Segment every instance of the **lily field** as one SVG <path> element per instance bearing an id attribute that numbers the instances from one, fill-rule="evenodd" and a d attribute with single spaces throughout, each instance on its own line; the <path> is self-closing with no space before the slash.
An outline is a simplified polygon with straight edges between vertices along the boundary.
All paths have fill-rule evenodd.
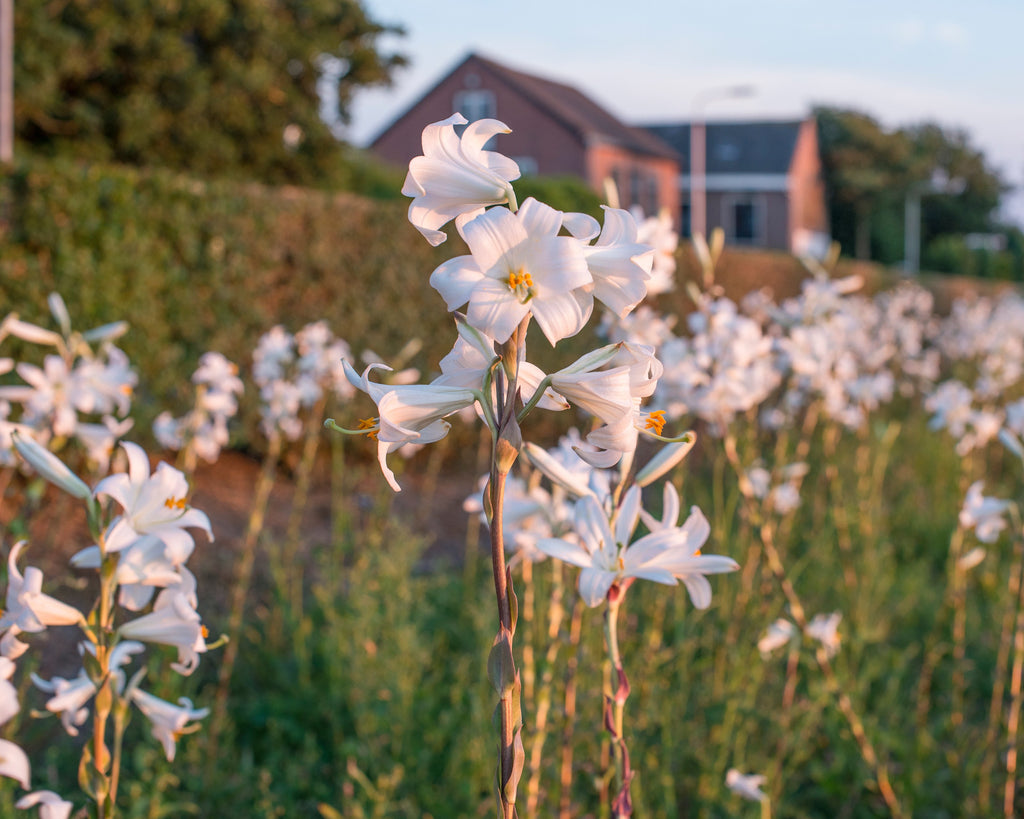
<path id="1" fill-rule="evenodd" d="M 297 321 L 261 306 L 262 330 L 222 352 L 130 359 L 131 339 L 148 330 L 103 300 L 102 324 L 81 326 L 97 300 L 88 291 L 63 289 L 55 262 L 50 298 L 23 304 L 0 295 L 0 545 L 6 565 L 6 604 L 0 617 L 0 817 L 1008 817 L 1024 815 L 1020 714 L 1024 704 L 1024 298 L 1015 289 L 950 291 L 894 278 L 886 287 L 836 259 L 785 261 L 799 271 L 773 290 L 758 286 L 758 255 L 723 251 L 721 236 L 679 242 L 668 219 L 610 207 L 594 215 L 552 209 L 531 196 L 517 202 L 515 163 L 481 147 L 499 129 L 492 120 L 470 125 L 457 137 L 454 118 L 429 125 L 402 192 L 412 200 L 402 241 L 426 241 L 443 252 L 425 267 L 352 284 L 377 289 L 348 327 L 372 328 L 374 301 L 399 311 L 408 339 L 351 333 L 344 321 Z M 430 279 L 430 296 L 409 299 L 401 275 Z"/>

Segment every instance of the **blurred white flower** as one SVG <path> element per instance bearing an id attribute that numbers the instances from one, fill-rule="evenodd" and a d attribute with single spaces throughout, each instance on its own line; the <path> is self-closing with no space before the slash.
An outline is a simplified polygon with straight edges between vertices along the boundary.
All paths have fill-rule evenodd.
<path id="1" fill-rule="evenodd" d="M 777 649 L 787 645 L 798 635 L 798 631 L 793 623 L 783 618 L 779 618 L 769 625 L 766 632 L 757 643 L 757 647 L 762 656 L 766 657 Z"/>
<path id="2" fill-rule="evenodd" d="M 39 806 L 39 819 L 69 819 L 74 804 L 64 799 L 54 792 L 49 790 L 42 790 L 30 793 L 22 797 L 15 803 L 15 807 L 20 810 L 25 810 Z"/>
<path id="3" fill-rule="evenodd" d="M 135 687 L 130 693 L 132 700 L 144 715 L 149 719 L 153 736 L 162 744 L 168 761 L 173 761 L 176 753 L 176 742 L 182 735 L 197 730 L 197 726 L 188 726 L 189 721 L 205 718 L 209 712 L 208 708 L 194 709 L 191 700 L 185 697 L 179 698 L 177 706 Z"/>
<path id="4" fill-rule="evenodd" d="M 807 636 L 820 642 L 825 650 L 826 656 L 831 657 L 837 653 L 840 646 L 841 636 L 837 629 L 842 617 L 842 613 L 836 612 L 828 615 L 819 614 L 814 617 L 808 625 L 806 629 Z"/>
<path id="5" fill-rule="evenodd" d="M 974 529 L 977 539 L 984 543 L 993 543 L 1007 525 L 1004 516 L 1010 505 L 1009 501 L 982 496 L 982 481 L 977 481 L 969 487 L 964 504 L 959 515 L 959 524 L 966 529 Z"/>
<path id="6" fill-rule="evenodd" d="M 41 592 L 43 576 L 40 569 L 28 566 L 23 577 L 17 566 L 17 557 L 27 543 L 21 540 L 11 550 L 8 561 L 8 583 L 6 595 L 6 607 L 0 620 L 0 631 L 15 627 L 24 632 L 33 633 L 42 631 L 48 626 L 75 625 L 84 621 L 84 617 L 79 610 Z"/>
<path id="7" fill-rule="evenodd" d="M 768 796 L 760 789 L 766 782 L 766 776 L 755 774 L 744 774 L 732 767 L 726 774 L 726 784 L 730 791 L 746 799 L 759 802 L 765 800 Z"/>

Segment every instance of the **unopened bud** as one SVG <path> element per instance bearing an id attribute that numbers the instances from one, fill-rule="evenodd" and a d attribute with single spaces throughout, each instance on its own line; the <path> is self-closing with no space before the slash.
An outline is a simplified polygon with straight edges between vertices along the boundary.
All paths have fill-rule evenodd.
<path id="1" fill-rule="evenodd" d="M 508 474 L 515 462 L 523 445 L 521 430 L 514 416 L 510 414 L 501 429 L 501 433 L 495 445 L 495 465 L 499 473 Z"/>
<path id="2" fill-rule="evenodd" d="M 13 445 L 21 457 L 42 477 L 77 498 L 86 499 L 91 496 L 91 489 L 79 478 L 55 455 L 31 438 L 24 437 L 16 432 L 12 434 Z"/>

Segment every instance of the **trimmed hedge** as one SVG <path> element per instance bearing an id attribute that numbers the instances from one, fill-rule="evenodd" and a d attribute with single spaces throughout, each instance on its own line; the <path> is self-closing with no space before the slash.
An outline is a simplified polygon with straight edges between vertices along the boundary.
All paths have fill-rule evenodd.
<path id="1" fill-rule="evenodd" d="M 425 341 L 417 363 L 430 368 L 449 350 L 455 336 L 444 303 L 427 282 L 433 267 L 460 250 L 458 237 L 433 250 L 407 222 L 405 201 L 373 201 L 351 194 L 330 194 L 307 190 L 202 182 L 164 171 L 34 160 L 21 162 L 0 182 L 0 316 L 16 310 L 22 318 L 51 327 L 45 297 L 55 290 L 64 297 L 77 330 L 123 318 L 132 328 L 119 342 L 141 374 L 136 416 L 144 428 L 161 409 L 184 410 L 192 399 L 188 377 L 204 351 L 217 349 L 248 371 L 258 336 L 279 322 L 293 332 L 312 320 L 326 319 L 336 334 L 349 341 L 357 355 L 368 346 L 385 357 L 395 354 L 414 335 Z"/>

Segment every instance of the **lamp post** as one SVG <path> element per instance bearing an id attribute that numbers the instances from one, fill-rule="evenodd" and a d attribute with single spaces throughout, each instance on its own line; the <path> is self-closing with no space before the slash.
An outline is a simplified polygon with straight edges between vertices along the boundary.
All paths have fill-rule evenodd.
<path id="1" fill-rule="evenodd" d="M 934 172 L 929 180 L 912 184 L 907 191 L 905 199 L 905 232 L 904 273 L 910 275 L 918 273 L 920 266 L 921 234 L 921 199 L 924 194 L 960 195 L 966 188 L 966 180 L 959 177 L 950 178 L 944 170 L 939 169 Z"/>
<path id="2" fill-rule="evenodd" d="M 737 85 L 705 89 L 694 98 L 690 134 L 690 236 L 707 233 L 706 199 L 706 126 L 703 114 L 704 109 L 710 102 L 726 99 L 752 96 L 755 92 L 752 85 Z"/>

